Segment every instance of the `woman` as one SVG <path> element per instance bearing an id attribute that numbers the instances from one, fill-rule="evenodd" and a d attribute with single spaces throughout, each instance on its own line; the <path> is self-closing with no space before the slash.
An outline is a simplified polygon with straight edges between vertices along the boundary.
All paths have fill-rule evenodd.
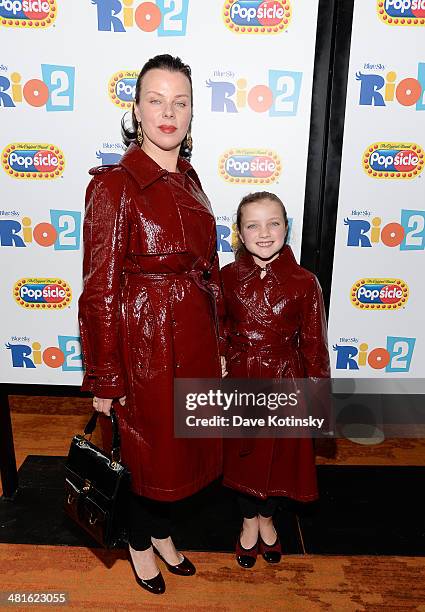
<path id="1" fill-rule="evenodd" d="M 227 365 L 230 377 L 241 378 L 321 378 L 329 376 L 329 358 L 327 348 L 324 308 L 320 287 L 315 276 L 298 265 L 289 246 L 285 244 L 288 231 L 287 215 L 284 205 L 276 195 L 268 192 L 252 193 L 242 199 L 237 211 L 237 226 L 240 243 L 235 262 L 223 267 L 222 276 L 230 348 L 227 354 Z M 280 495 L 303 501 L 310 501 L 317 497 L 315 462 L 312 440 L 307 438 L 250 439 L 227 439 L 224 443 L 224 484 L 238 491 L 238 500 L 243 521 L 242 531 L 236 547 L 237 562 L 243 567 L 250 569 L 255 563 L 259 551 L 269 563 L 277 563 L 281 557 L 281 545 L 272 521 Z"/>
<path id="2" fill-rule="evenodd" d="M 190 68 L 171 55 L 159 55 L 146 62 L 137 79 L 131 129 L 123 128 L 127 149 L 118 165 L 92 169 L 93 178 L 87 190 L 84 229 L 84 287 L 80 302 L 80 326 L 86 370 L 83 388 L 94 393 L 94 409 L 109 415 L 113 399 L 118 398 L 117 412 L 120 428 L 123 461 L 131 470 L 133 495 L 129 512 L 129 553 L 137 582 L 152 593 L 164 593 L 165 584 L 153 554 L 158 553 L 172 573 L 191 576 L 196 568 L 176 550 L 170 536 L 170 502 L 190 496 L 218 477 L 221 471 L 221 445 L 219 440 L 175 439 L 173 433 L 173 381 L 175 377 L 219 377 L 221 369 L 217 323 L 220 295 L 215 223 L 209 202 L 190 163 L 180 155 L 191 151 L 192 87 Z"/>

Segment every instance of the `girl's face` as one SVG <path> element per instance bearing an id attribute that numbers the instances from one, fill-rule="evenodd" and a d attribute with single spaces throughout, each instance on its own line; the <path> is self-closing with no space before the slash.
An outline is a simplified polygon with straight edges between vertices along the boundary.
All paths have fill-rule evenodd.
<path id="1" fill-rule="evenodd" d="M 192 107 L 190 82 L 186 76 L 180 72 L 173 72 L 161 69 L 151 69 L 142 78 L 139 102 L 135 106 L 135 113 L 137 121 L 141 122 L 144 138 L 143 149 L 151 151 L 153 149 L 165 151 L 171 151 L 179 148 L 187 133 L 192 114 Z"/>
<path id="2" fill-rule="evenodd" d="M 246 204 L 242 207 L 241 221 L 241 227 L 239 236 L 247 251 L 253 255 L 254 260 L 257 265 L 263 266 L 277 258 L 282 247 L 283 247 L 287 231 L 280 204 L 272 200 L 266 199 Z"/>

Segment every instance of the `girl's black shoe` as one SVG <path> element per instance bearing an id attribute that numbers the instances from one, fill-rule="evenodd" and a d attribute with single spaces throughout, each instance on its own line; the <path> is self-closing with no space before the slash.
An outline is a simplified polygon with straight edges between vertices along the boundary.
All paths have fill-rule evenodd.
<path id="1" fill-rule="evenodd" d="M 246 549 L 242 547 L 240 539 L 240 535 L 236 545 L 236 559 L 239 565 L 244 568 L 251 568 L 255 565 L 258 552 L 259 539 L 250 549 Z"/>

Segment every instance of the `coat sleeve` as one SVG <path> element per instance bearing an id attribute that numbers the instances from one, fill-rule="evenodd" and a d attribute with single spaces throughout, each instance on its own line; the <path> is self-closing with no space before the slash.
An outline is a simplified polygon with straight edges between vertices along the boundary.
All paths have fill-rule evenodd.
<path id="1" fill-rule="evenodd" d="M 82 389 L 102 398 L 113 398 L 125 395 L 125 380 L 120 356 L 119 343 L 120 279 L 127 246 L 128 234 L 127 209 L 124 196 L 117 180 L 110 171 L 105 175 L 95 176 L 89 184 L 86 195 L 86 208 L 83 231 L 84 252 L 83 265 L 83 291 L 79 301 L 79 320 L 82 346 L 86 372 L 84 377 Z"/>
<path id="2" fill-rule="evenodd" d="M 300 336 L 300 346 L 303 358 L 306 377 L 309 381 L 305 390 L 309 415 L 323 419 L 323 423 L 317 437 L 334 435 L 334 420 L 333 405 L 331 393 L 330 368 L 327 340 L 327 329 L 324 306 L 321 288 L 317 278 L 313 275 L 309 280 L 309 286 L 303 300 Z"/>
<path id="3" fill-rule="evenodd" d="M 219 347 L 220 355 L 224 356 L 227 354 L 228 342 L 225 327 L 225 309 L 223 291 L 221 277 L 219 267 L 218 254 L 216 251 L 211 271 L 211 277 L 210 284 L 212 287 L 215 295 L 216 303 L 216 308 L 218 323 Z"/>
<path id="4" fill-rule="evenodd" d="M 312 276 L 309 280 L 307 292 L 303 299 L 301 316 L 300 337 L 300 349 L 302 354 L 305 371 L 306 378 L 326 378 L 330 376 L 330 369 L 327 339 L 327 327 L 322 293 L 320 285 L 316 277 Z"/>

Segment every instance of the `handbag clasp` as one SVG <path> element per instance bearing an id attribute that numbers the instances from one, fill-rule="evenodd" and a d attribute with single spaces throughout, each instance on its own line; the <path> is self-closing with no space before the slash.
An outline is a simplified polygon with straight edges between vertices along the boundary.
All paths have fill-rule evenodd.
<path id="1" fill-rule="evenodd" d="M 92 525 L 93 525 L 97 522 L 98 518 L 97 517 L 93 518 L 93 514 L 91 514 L 89 519 L 89 523 Z"/>

